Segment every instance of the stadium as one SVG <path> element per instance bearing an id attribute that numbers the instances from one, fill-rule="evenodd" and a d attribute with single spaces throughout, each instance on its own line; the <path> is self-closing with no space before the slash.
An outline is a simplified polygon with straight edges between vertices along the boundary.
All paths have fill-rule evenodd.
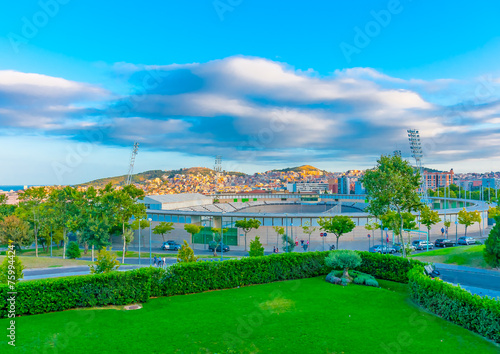
<path id="1" fill-rule="evenodd" d="M 161 222 L 172 222 L 175 229 L 169 234 L 164 236 L 151 234 L 148 229 L 142 230 L 140 238 L 137 232 L 131 246 L 138 247 L 140 239 L 141 247 L 149 247 L 150 236 L 153 249 L 158 249 L 164 240 L 174 240 L 181 243 L 185 240 L 196 249 L 206 249 L 207 243 L 213 239 L 212 228 L 222 228 L 227 229 L 224 235 L 224 243 L 235 249 L 243 250 L 257 235 L 268 251 L 275 246 L 281 248 L 282 242 L 274 227 L 284 227 L 286 234 L 296 241 L 309 241 L 311 250 L 321 250 L 327 245 L 334 244 L 335 237 L 331 234 L 323 238 L 317 222 L 320 217 L 331 217 L 335 215 L 347 215 L 355 222 L 356 228 L 350 233 L 342 236 L 342 240 L 353 241 L 359 240 L 365 242 L 368 233 L 364 226 L 375 221 L 365 210 L 367 206 L 365 195 L 350 194 L 346 195 L 335 194 L 273 193 L 223 194 L 205 195 L 194 193 L 185 194 L 149 195 L 142 201 L 147 207 L 147 218 L 151 220 L 151 229 Z M 433 226 L 430 235 L 439 233 L 445 219 L 451 221 L 453 231 L 464 233 L 464 227 L 458 223 L 458 212 L 463 209 L 480 211 L 482 218 L 481 229 L 487 221 L 488 204 L 482 201 L 450 198 L 431 198 L 431 205 L 440 215 L 442 222 Z M 235 222 L 247 218 L 258 219 L 262 225 L 256 230 L 251 230 L 246 237 L 243 231 L 235 227 Z M 184 224 L 196 224 L 204 227 L 200 233 L 192 236 L 184 230 Z M 313 233 L 307 235 L 301 227 L 309 225 L 316 228 Z M 386 236 L 393 238 L 391 231 L 385 230 Z M 118 245 L 121 241 L 117 238 L 113 243 Z M 375 235 L 382 237 L 382 230 Z M 419 224 L 421 231 L 426 229 Z"/>

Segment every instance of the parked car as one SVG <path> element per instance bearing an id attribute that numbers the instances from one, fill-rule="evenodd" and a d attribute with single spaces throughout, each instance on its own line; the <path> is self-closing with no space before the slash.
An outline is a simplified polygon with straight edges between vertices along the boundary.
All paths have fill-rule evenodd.
<path id="1" fill-rule="evenodd" d="M 402 243 L 394 243 L 393 246 L 396 250 L 396 252 L 402 252 Z M 414 251 L 416 249 L 414 245 L 410 244 L 406 244 L 406 249 L 412 251 Z"/>
<path id="2" fill-rule="evenodd" d="M 443 247 L 443 248 L 447 247 L 451 247 L 455 246 L 455 243 L 449 239 L 437 239 L 435 242 L 435 246 L 438 247 Z"/>
<path id="3" fill-rule="evenodd" d="M 474 238 L 470 237 L 462 237 L 458 238 L 458 244 L 463 245 L 468 245 L 475 244 L 476 242 L 476 240 Z"/>
<path id="4" fill-rule="evenodd" d="M 223 252 L 227 252 L 230 251 L 230 247 L 227 245 L 223 244 Z M 212 251 L 214 250 L 215 243 L 213 242 L 211 242 L 208 247 L 209 250 Z M 221 252 L 221 244 L 219 243 L 217 243 L 216 252 Z"/>
<path id="5" fill-rule="evenodd" d="M 393 254 L 397 252 L 395 248 L 391 246 L 377 245 L 375 245 L 369 249 L 369 252 L 375 253 L 388 254 Z"/>
<path id="6" fill-rule="evenodd" d="M 172 240 L 170 240 L 165 242 L 164 242 L 160 248 L 163 250 L 168 250 L 177 251 L 181 249 L 181 245 Z"/>
<path id="7" fill-rule="evenodd" d="M 416 250 L 420 250 L 427 249 L 427 247 L 431 249 L 434 248 L 434 244 L 430 241 L 424 240 L 416 240 L 412 242 L 412 246 L 415 247 Z"/>

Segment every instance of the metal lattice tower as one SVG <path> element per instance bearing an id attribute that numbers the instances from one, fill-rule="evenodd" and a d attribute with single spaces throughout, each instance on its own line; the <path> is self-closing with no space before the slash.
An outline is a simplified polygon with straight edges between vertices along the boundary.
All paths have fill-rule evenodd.
<path id="1" fill-rule="evenodd" d="M 130 161 L 129 169 L 127 177 L 126 184 L 127 185 L 131 184 L 131 182 L 134 166 L 136 154 L 138 153 L 139 143 L 135 142 L 132 151 Z"/>
<path id="2" fill-rule="evenodd" d="M 414 129 L 407 130 L 412 156 L 415 158 L 417 168 L 420 173 L 421 177 L 421 187 L 420 189 L 421 199 L 424 203 L 428 203 L 427 192 L 427 182 L 424 173 L 422 163 L 423 156 L 423 152 L 420 138 L 419 131 Z"/>
<path id="3" fill-rule="evenodd" d="M 222 171 L 222 157 L 221 155 L 217 155 L 215 161 L 214 170 L 216 174 L 216 182 L 218 182 L 218 180 Z"/>

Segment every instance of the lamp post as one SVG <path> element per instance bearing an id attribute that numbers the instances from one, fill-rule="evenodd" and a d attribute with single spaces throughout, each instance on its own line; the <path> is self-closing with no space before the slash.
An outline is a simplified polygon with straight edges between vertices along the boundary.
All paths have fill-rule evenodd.
<path id="1" fill-rule="evenodd" d="M 139 229 L 138 227 L 139 233 L 139 245 L 138 252 L 139 250 L 138 262 L 140 266 L 141 262 L 141 220 L 143 219 L 139 219 L 138 223 L 139 225 Z"/>
<path id="2" fill-rule="evenodd" d="M 221 212 L 221 239 L 220 243 L 221 247 L 221 261 L 223 261 L 223 255 L 224 251 L 223 242 L 223 216 L 224 212 Z"/>
<path id="3" fill-rule="evenodd" d="M 458 222 L 456 219 L 455 223 L 456 227 L 456 245 L 458 245 Z"/>
<path id="4" fill-rule="evenodd" d="M 206 236 L 205 229 L 206 225 L 204 222 L 203 227 L 204 228 L 203 231 L 204 247 L 204 250 L 206 250 Z"/>
<path id="5" fill-rule="evenodd" d="M 152 224 L 152 220 L 150 217 L 148 220 L 150 224 L 149 225 L 149 265 L 152 266 L 152 253 L 151 236 L 152 230 L 151 232 Z"/>
<path id="6" fill-rule="evenodd" d="M 286 253 L 288 253 L 288 222 L 287 213 L 285 213 L 285 222 L 286 230 L 285 234 L 286 238 L 285 237 L 286 242 L 285 240 L 286 249 Z"/>
<path id="7" fill-rule="evenodd" d="M 388 243 L 388 241 L 387 243 L 388 233 L 388 227 L 385 227 L 384 230 L 386 234 L 386 248 Z"/>

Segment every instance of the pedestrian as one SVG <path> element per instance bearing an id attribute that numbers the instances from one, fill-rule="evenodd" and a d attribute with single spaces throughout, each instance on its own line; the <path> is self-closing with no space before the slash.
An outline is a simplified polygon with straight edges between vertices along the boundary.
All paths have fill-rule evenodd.
<path id="1" fill-rule="evenodd" d="M 165 267 L 166 261 L 166 257 L 164 257 L 163 260 L 163 267 Z"/>
<path id="2" fill-rule="evenodd" d="M 443 236 L 445 231 L 443 227 L 441 230 L 442 236 Z"/>
<path id="3" fill-rule="evenodd" d="M 153 259 L 154 260 L 154 264 L 156 267 L 157 263 L 157 256 L 155 255 Z"/>
<path id="4" fill-rule="evenodd" d="M 295 246 L 298 246 L 298 240 L 296 237 L 295 242 Z"/>
<path id="5" fill-rule="evenodd" d="M 273 253 L 276 253 L 276 246 L 274 246 L 273 249 Z"/>
<path id="6" fill-rule="evenodd" d="M 276 253 L 279 253 L 279 248 L 276 248 Z"/>

